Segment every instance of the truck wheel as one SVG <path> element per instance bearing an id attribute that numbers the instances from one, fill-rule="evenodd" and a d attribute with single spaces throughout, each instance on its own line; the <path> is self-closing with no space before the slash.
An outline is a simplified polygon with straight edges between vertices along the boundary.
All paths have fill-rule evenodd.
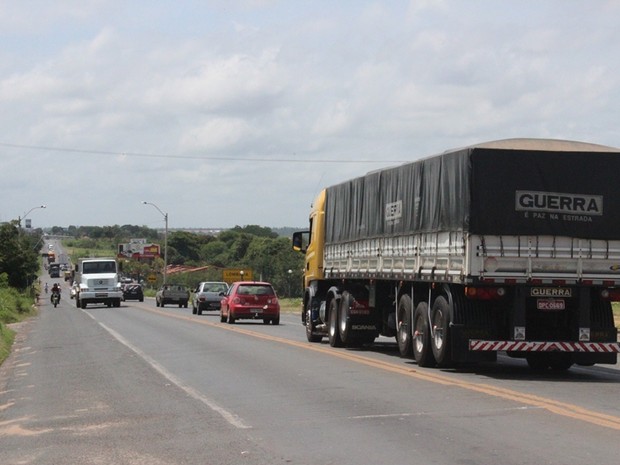
<path id="1" fill-rule="evenodd" d="M 532 353 L 527 355 L 526 358 L 527 363 L 530 369 L 537 371 L 543 371 L 549 369 L 549 358 L 547 353 L 541 352 L 543 353 Z"/>
<path id="2" fill-rule="evenodd" d="M 431 341 L 430 328 L 428 320 L 428 306 L 426 302 L 420 302 L 416 307 L 413 318 L 412 335 L 412 346 L 414 358 L 419 367 L 432 367 L 436 365 L 431 346 Z"/>
<path id="3" fill-rule="evenodd" d="M 399 300 L 397 312 L 397 335 L 396 337 L 401 357 L 411 357 L 412 351 L 412 335 L 411 331 L 412 307 L 411 297 L 405 293 Z"/>
<path id="4" fill-rule="evenodd" d="M 435 299 L 432 307 L 431 318 L 431 322 L 433 330 L 433 334 L 431 340 L 432 351 L 435 359 L 439 367 L 446 367 L 450 366 L 452 362 L 451 357 L 451 341 L 450 334 L 451 310 L 445 296 L 440 296 Z"/>
<path id="5" fill-rule="evenodd" d="M 309 307 L 306 311 L 305 324 L 305 329 L 306 335 L 308 342 L 314 343 L 321 342 L 322 336 L 314 334 L 315 329 L 315 325 L 312 321 L 311 313 L 311 309 Z"/>
<path id="6" fill-rule="evenodd" d="M 349 344 L 353 342 L 353 337 L 352 324 L 350 316 L 350 306 L 353 299 L 349 292 L 345 291 L 341 296 L 339 309 L 338 316 L 340 340 L 341 340 L 343 345 Z"/>
<path id="7" fill-rule="evenodd" d="M 558 371 L 565 371 L 569 369 L 573 365 L 572 356 L 570 353 L 562 352 L 555 352 L 549 354 L 549 365 L 551 370 Z"/>
<path id="8" fill-rule="evenodd" d="M 328 333 L 329 343 L 331 347 L 342 347 L 343 345 L 340 335 L 338 324 L 339 319 L 338 316 L 338 301 L 334 298 L 330 300 L 329 309 L 329 331 Z"/>

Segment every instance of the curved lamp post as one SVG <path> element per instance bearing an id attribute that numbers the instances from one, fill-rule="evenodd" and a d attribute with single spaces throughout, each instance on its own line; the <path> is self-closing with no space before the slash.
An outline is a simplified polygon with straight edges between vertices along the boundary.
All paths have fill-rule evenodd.
<path id="1" fill-rule="evenodd" d="M 164 260 L 163 281 L 164 286 L 167 281 L 167 247 L 168 225 L 168 213 L 164 213 L 156 204 L 150 202 L 145 201 L 141 202 L 146 205 L 150 205 L 157 209 L 164 217 L 165 222 L 164 245 Z"/>
<path id="2" fill-rule="evenodd" d="M 18 216 L 18 230 L 21 234 L 21 221 L 27 217 L 33 210 L 40 209 L 45 209 L 46 207 L 46 205 L 39 205 L 41 206 L 36 206 L 27 211 L 26 213 L 21 216 Z"/>

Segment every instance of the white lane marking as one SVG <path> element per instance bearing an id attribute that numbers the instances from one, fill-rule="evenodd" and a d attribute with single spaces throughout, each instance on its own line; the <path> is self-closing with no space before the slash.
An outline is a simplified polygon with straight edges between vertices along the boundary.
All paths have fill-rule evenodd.
<path id="1" fill-rule="evenodd" d="M 205 396 L 195 389 L 185 384 L 178 378 L 168 371 L 161 365 L 142 351 L 133 345 L 115 331 L 100 322 L 97 323 L 111 334 L 115 338 L 120 342 L 142 358 L 157 371 L 172 383 L 184 391 L 193 398 L 201 402 L 220 415 L 231 425 L 239 429 L 249 429 L 252 428 L 236 415 L 221 407 L 213 401 Z M 95 318 L 89 314 L 93 319 Z"/>

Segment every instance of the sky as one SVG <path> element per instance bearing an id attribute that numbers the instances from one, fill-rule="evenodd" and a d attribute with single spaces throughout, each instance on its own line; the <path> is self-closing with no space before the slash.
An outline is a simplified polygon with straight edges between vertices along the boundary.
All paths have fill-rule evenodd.
<path id="1" fill-rule="evenodd" d="M 33 227 L 135 225 L 161 229 L 167 212 L 169 228 L 227 228 L 236 226 L 305 227 L 312 201 L 322 188 L 383 168 L 476 143 L 516 137 L 567 139 L 620 147 L 620 0 L 307 0 L 0 0 L 0 221 L 29 218 Z"/>

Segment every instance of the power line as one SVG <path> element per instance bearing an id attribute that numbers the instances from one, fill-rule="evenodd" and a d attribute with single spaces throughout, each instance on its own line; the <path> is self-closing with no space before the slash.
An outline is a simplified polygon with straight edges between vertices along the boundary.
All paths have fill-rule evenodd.
<path id="1" fill-rule="evenodd" d="M 99 150 L 68 148 L 28 145 L 0 142 L 0 146 L 10 148 L 15 148 L 42 151 L 49 151 L 71 153 L 80 153 L 92 155 L 106 155 L 149 158 L 172 159 L 184 159 L 208 161 L 240 161 L 263 162 L 311 163 L 331 163 L 348 164 L 371 163 L 404 163 L 411 160 L 388 160 L 384 159 L 364 160 L 359 159 L 351 160 L 316 159 L 284 158 L 246 158 L 235 156 L 208 156 L 186 155 L 154 154 L 135 152 L 119 152 Z"/>

